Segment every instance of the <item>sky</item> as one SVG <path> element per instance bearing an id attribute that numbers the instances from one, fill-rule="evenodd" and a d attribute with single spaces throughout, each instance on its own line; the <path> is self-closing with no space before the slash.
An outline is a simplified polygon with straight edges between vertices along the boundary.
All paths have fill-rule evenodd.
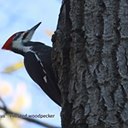
<path id="1" fill-rule="evenodd" d="M 42 23 L 36 31 L 32 40 L 34 40 L 42 42 L 48 45 L 52 46 L 51 38 L 47 35 L 46 31 L 50 31 L 54 32 L 56 29 L 61 2 L 57 0 L 47 0 L 49 1 L 43 0 L 18 0 L 20 1 L 14 0 L 0 0 L 0 5 L 1 9 L 0 14 L 0 47 L 4 46 L 3 45 L 10 36 L 16 32 L 27 30 L 29 29 L 35 25 L 39 22 L 43 22 Z M 19 61 L 19 60 L 23 60 L 23 57 L 12 52 L 7 51 L 3 50 L 0 50 L 0 85 L 5 84 L 3 85 L 7 85 L 10 84 L 13 91 L 11 91 L 10 95 L 4 97 L 4 100 L 8 106 L 10 106 L 14 108 L 14 102 L 12 104 L 12 98 L 15 102 L 19 94 L 23 95 L 27 95 L 26 101 L 22 101 L 27 103 L 25 108 L 23 109 L 22 113 L 37 114 L 51 114 L 55 115 L 54 118 L 50 119 L 40 119 L 51 124 L 55 125 L 60 126 L 60 113 L 61 109 L 43 93 L 36 83 L 33 82 L 29 76 L 24 68 L 21 69 L 9 74 L 3 73 L 2 72 L 4 68 Z M 31 127 L 42 128 L 37 125 L 29 124 L 31 123 L 26 123 L 23 128 L 31 126 L 32 125 Z"/>

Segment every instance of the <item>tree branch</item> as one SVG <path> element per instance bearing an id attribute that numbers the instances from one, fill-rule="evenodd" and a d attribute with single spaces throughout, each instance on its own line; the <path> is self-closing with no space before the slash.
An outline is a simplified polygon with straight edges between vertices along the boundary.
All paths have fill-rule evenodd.
<path id="1" fill-rule="evenodd" d="M 15 115 L 15 116 L 26 121 L 31 122 L 44 127 L 49 128 L 62 128 L 60 127 L 54 126 L 40 121 L 32 118 L 21 116 L 23 115 L 15 112 L 13 112 L 7 108 L 3 100 L 0 98 L 0 100 L 3 105 L 3 107 L 0 106 L 0 109 L 4 111 L 5 113 L 6 114 L 7 114 L 11 116 L 11 115 Z M 18 116 L 16 116 L 16 115 L 17 115 Z"/>

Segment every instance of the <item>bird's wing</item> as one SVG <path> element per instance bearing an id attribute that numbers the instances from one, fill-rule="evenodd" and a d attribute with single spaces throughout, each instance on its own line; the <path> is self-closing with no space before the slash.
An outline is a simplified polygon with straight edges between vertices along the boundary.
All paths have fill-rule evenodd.
<path id="1" fill-rule="evenodd" d="M 33 52 L 28 52 L 24 57 L 24 63 L 27 71 L 30 76 L 43 90 L 50 98 L 60 106 L 61 104 L 61 98 L 60 91 L 56 82 L 56 80 L 52 79 L 55 77 L 52 77 L 52 73 L 53 72 L 48 70 L 50 69 L 46 64 L 46 62 L 43 63 L 42 59 L 41 61 L 38 55 Z M 49 73 L 51 72 L 51 74 Z"/>

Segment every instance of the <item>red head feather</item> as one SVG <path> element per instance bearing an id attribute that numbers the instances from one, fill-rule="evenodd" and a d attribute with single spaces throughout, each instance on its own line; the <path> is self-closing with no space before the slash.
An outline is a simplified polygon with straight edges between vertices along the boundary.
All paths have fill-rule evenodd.
<path id="1" fill-rule="evenodd" d="M 2 49 L 11 50 L 12 46 L 13 39 L 15 35 L 14 33 L 6 42 L 3 46 Z"/>

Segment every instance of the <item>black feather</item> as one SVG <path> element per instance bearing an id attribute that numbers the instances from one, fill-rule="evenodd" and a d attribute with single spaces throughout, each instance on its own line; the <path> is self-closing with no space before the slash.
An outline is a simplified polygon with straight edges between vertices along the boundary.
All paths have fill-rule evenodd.
<path id="1" fill-rule="evenodd" d="M 24 54 L 24 63 L 27 71 L 30 76 L 44 91 L 50 98 L 60 106 L 61 104 L 61 96 L 60 91 L 57 84 L 57 79 L 55 77 L 52 67 L 51 56 L 51 52 L 52 48 L 41 43 L 33 42 L 29 42 L 25 44 L 27 45 L 25 46 L 33 46 L 32 49 L 32 53 L 31 51 Z M 44 79 L 45 75 L 46 76 L 47 82 Z"/>

